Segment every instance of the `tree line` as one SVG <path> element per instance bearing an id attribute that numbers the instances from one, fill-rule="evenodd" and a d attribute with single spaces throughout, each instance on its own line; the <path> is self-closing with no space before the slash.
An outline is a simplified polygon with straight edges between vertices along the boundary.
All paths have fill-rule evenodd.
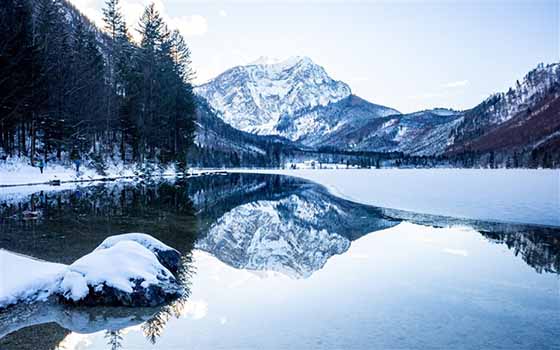
<path id="1" fill-rule="evenodd" d="M 189 48 L 180 33 L 169 29 L 153 4 L 147 6 L 138 23 L 139 42 L 134 42 L 119 7 L 119 0 L 107 0 L 104 9 L 104 31 L 99 30 L 70 4 L 63 0 L 3 0 L 0 4 L 0 150 L 1 157 L 16 156 L 29 157 L 32 163 L 39 158 L 45 161 L 64 160 L 81 157 L 102 161 L 108 157 L 117 157 L 126 162 L 156 161 L 163 163 L 175 162 L 184 166 L 188 148 L 193 142 L 195 111 L 196 107 L 191 82 L 193 77 Z"/>

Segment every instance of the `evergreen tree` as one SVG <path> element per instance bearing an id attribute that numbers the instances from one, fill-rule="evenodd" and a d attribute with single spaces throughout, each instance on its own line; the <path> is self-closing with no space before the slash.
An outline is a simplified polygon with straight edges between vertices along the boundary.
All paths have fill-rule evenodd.
<path id="1" fill-rule="evenodd" d="M 19 155 L 27 155 L 26 136 L 30 129 L 32 124 L 33 86 L 33 78 L 32 69 L 35 52 L 33 47 L 32 20 L 31 7 L 27 0 L 5 0 L 0 3 L 0 33 L 2 33 L 2 40 L 0 40 L 0 145 L 7 154 L 12 155 L 17 148 Z M 16 135 L 19 135 L 19 139 L 16 145 Z"/>
<path id="2" fill-rule="evenodd" d="M 126 25 L 119 6 L 119 0 L 106 0 L 105 7 L 103 10 L 103 17 L 106 32 L 110 38 L 107 57 L 108 75 L 108 80 L 111 87 L 111 93 L 107 94 L 106 105 L 106 129 L 108 134 L 119 110 L 118 87 L 122 85 L 122 72 L 117 71 L 122 68 L 122 59 L 125 53 L 124 47 L 127 40 Z"/>
<path id="3" fill-rule="evenodd" d="M 139 104 L 137 125 L 139 142 L 139 151 L 140 161 L 143 161 L 148 151 L 150 159 L 155 156 L 152 144 L 154 137 L 155 130 L 152 128 L 158 112 L 159 93 L 161 90 L 160 81 L 157 76 L 159 69 L 159 54 L 168 33 L 159 12 L 155 9 L 155 5 L 152 2 L 145 10 L 140 20 L 139 28 L 139 32 L 142 36 L 139 51 L 137 56 L 138 62 L 136 66 L 139 71 Z"/>
<path id="4" fill-rule="evenodd" d="M 44 161 L 48 161 L 49 151 L 56 150 L 59 159 L 64 136 L 63 125 L 65 118 L 65 96 L 69 74 L 66 68 L 69 62 L 69 51 L 68 38 L 63 20 L 64 16 L 61 10 L 61 3 L 57 0 L 40 0 L 38 7 L 36 38 L 34 39 L 37 45 L 41 59 L 41 69 L 35 78 L 39 80 L 36 91 L 43 99 L 38 114 L 39 130 L 42 134 Z"/>

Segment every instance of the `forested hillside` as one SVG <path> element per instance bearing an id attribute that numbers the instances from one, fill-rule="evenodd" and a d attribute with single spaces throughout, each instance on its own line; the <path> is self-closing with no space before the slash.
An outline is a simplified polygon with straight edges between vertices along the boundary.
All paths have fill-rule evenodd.
<path id="1" fill-rule="evenodd" d="M 252 166 L 265 167 L 279 167 L 285 165 L 286 161 L 299 151 L 303 151 L 301 146 L 287 139 L 277 136 L 265 136 L 252 134 L 235 128 L 225 122 L 217 116 L 215 112 L 202 97 L 196 96 L 197 112 L 197 128 L 194 145 L 190 149 L 188 157 L 190 165 L 200 167 L 248 167 Z"/>
<path id="2" fill-rule="evenodd" d="M 473 108 L 466 111 L 461 123 L 452 132 L 453 143 L 449 145 L 446 155 L 451 158 L 473 166 L 480 164 L 492 167 L 536 167 L 555 168 L 560 167 L 560 154 L 557 149 L 560 142 L 560 63 L 546 65 L 540 64 L 505 93 L 496 93 Z"/>
<path id="3" fill-rule="evenodd" d="M 104 31 L 98 29 L 65 0 L 3 0 L 0 4 L 0 128 L 1 157 L 18 156 L 29 157 L 32 163 L 40 159 L 45 162 L 81 157 L 102 163 L 106 157 L 119 158 L 125 162 L 156 161 L 162 163 L 176 162 L 184 166 L 188 147 L 192 144 L 194 132 L 195 104 L 191 82 L 190 51 L 179 31 L 170 31 L 153 5 L 147 7 L 138 23 L 140 42 L 133 42 L 116 0 L 108 0 L 104 12 Z"/>

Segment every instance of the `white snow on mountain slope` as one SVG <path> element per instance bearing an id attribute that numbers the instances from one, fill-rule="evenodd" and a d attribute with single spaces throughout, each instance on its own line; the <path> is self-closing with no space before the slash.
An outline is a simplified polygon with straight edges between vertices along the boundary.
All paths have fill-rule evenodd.
<path id="1" fill-rule="evenodd" d="M 533 106 L 543 99 L 553 86 L 560 83 L 560 63 L 556 63 L 545 65 L 541 64 L 527 74 L 521 81 L 517 80 L 514 86 L 507 91 L 493 94 L 476 107 L 470 111 L 476 118 L 480 115 L 484 116 L 486 120 L 477 120 L 478 124 L 496 125 L 505 122 L 527 108 Z"/>
<path id="2" fill-rule="evenodd" d="M 462 121 L 462 113 L 443 109 L 433 109 L 397 116 L 391 120 L 391 124 L 381 128 L 376 132 L 370 134 L 368 138 L 362 141 L 361 149 L 366 150 L 372 146 L 367 142 L 374 139 L 377 144 L 377 149 L 388 151 L 398 151 L 415 155 L 431 155 L 440 153 L 452 142 L 451 133 L 454 128 Z M 380 140 L 384 140 L 386 144 L 382 146 Z"/>
<path id="3" fill-rule="evenodd" d="M 346 148 L 347 143 L 344 135 L 357 131 L 365 125 L 381 118 L 393 115 L 400 115 L 400 112 L 391 108 L 371 103 L 354 95 L 351 95 L 341 100 L 325 106 L 320 106 L 310 109 L 304 109 L 297 111 L 291 115 L 282 116 L 276 129 L 280 132 L 280 135 L 308 146 L 319 146 L 328 145 L 327 140 L 334 138 L 343 143 L 342 148 Z"/>
<path id="4" fill-rule="evenodd" d="M 495 116 L 499 123 L 505 122 L 525 108 L 525 106 L 535 104 L 535 100 L 541 99 L 553 84 L 557 84 L 560 80 L 560 64 L 556 63 L 545 66 L 540 65 L 525 76 L 521 82 L 517 81 L 516 86 L 505 93 L 500 94 L 507 102 L 505 105 L 496 107 Z"/>
<path id="5" fill-rule="evenodd" d="M 321 66 L 317 65 L 308 58 L 296 56 L 278 62 L 265 58 L 261 58 L 252 64 L 232 68 L 207 83 L 195 88 L 195 92 L 206 99 L 214 109 L 218 110 L 222 119 L 237 129 L 260 134 L 279 134 L 276 128 L 281 116 L 291 114 L 299 110 L 322 106 L 341 100 L 351 94 L 349 86 L 342 82 L 332 79 Z"/>
<path id="6" fill-rule="evenodd" d="M 323 134 L 310 134 L 300 142 L 312 146 L 329 146 L 335 148 L 359 151 L 400 152 L 417 155 L 440 154 L 452 140 L 451 134 L 455 127 L 462 119 L 462 113 L 449 110 L 438 109 L 421 111 L 409 114 L 387 114 L 389 109 L 362 101 L 361 107 L 357 107 L 327 110 L 323 108 L 323 119 L 332 119 L 339 118 L 341 126 Z M 339 105 L 345 101 L 341 101 L 331 106 Z"/>

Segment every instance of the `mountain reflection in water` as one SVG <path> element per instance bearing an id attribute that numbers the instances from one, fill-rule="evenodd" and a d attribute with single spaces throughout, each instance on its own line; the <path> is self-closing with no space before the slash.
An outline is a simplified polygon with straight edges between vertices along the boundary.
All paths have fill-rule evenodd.
<path id="1" fill-rule="evenodd" d="M 489 241 L 506 247 L 538 273 L 560 274 L 560 231 L 554 228 L 490 223 L 416 214 L 358 204 L 333 196 L 321 186 L 299 179 L 276 175 L 228 174 L 158 182 L 107 183 L 67 190 L 34 193 L 28 196 L 0 198 L 0 247 L 50 261 L 70 263 L 92 250 L 107 236 L 127 232 L 146 232 L 181 251 L 184 256 L 184 274 L 181 280 L 188 288 L 196 268 L 192 258 L 194 248 L 204 251 L 232 268 L 253 271 L 278 272 L 292 279 L 306 279 L 323 268 L 331 257 L 345 253 L 356 240 L 373 232 L 393 227 L 404 221 L 439 227 L 458 225 L 474 228 Z M 0 348 L 32 348 L 37 341 L 45 343 L 45 348 L 54 348 L 72 332 L 87 334 L 104 330 L 109 348 L 119 348 L 123 329 L 139 327 L 150 342 L 155 343 L 169 321 L 182 315 L 189 306 L 189 300 L 181 300 L 157 309 L 88 309 L 70 308 L 51 303 L 17 306 L 0 313 Z M 40 212 L 39 218 L 27 221 L 23 213 L 29 210 Z M 40 336 L 46 332 L 50 337 Z"/>

